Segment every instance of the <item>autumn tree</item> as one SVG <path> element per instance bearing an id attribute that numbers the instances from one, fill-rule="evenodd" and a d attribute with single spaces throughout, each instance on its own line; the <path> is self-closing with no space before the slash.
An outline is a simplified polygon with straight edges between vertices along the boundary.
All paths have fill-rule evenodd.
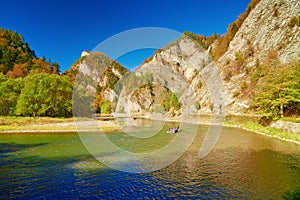
<path id="1" fill-rule="evenodd" d="M 6 74 L 9 70 L 13 70 L 15 64 L 24 64 L 30 62 L 30 60 L 36 57 L 34 51 L 31 50 L 28 43 L 25 42 L 23 36 L 13 31 L 0 28 L 0 72 Z"/>
<path id="2" fill-rule="evenodd" d="M 47 62 L 45 57 L 39 58 L 38 59 L 33 50 L 31 50 L 29 44 L 25 42 L 23 36 L 13 31 L 0 28 L 0 72 L 10 77 L 16 78 L 19 77 L 25 77 L 31 70 L 36 71 L 57 74 L 59 73 L 59 67 L 58 63 L 54 62 L 52 63 L 49 59 Z"/>

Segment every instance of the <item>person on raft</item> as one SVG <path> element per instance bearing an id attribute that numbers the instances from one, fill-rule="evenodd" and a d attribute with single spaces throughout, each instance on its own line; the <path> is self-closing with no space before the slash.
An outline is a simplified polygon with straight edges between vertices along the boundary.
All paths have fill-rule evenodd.
<path id="1" fill-rule="evenodd" d="M 172 133 L 176 133 L 180 131 L 179 125 L 178 127 L 172 128 L 170 128 L 168 132 Z"/>

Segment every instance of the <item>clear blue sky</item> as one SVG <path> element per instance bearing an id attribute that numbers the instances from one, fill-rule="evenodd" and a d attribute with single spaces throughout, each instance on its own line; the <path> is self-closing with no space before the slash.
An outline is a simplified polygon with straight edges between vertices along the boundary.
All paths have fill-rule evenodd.
<path id="1" fill-rule="evenodd" d="M 185 0 L 179 1 L 173 0 L 105 0 L 93 0 L 89 1 L 69 0 L 0 0 L 0 27 L 13 30 L 23 35 L 25 39 L 36 53 L 38 57 L 45 56 L 46 58 L 59 63 L 61 67 L 61 71 L 68 69 L 74 61 L 79 58 L 82 50 L 91 50 L 98 44 L 104 40 L 120 32 L 135 28 L 144 27 L 160 27 L 172 29 L 180 32 L 189 31 L 200 34 L 209 35 L 215 32 L 219 34 L 225 33 L 228 25 L 236 19 L 238 15 L 244 12 L 250 0 Z M 127 60 L 125 55 L 122 59 L 122 64 L 129 68 L 134 67 L 135 63 L 129 62 L 135 56 L 129 55 Z M 136 54 L 136 63 L 140 62 L 152 52 L 148 50 Z"/>

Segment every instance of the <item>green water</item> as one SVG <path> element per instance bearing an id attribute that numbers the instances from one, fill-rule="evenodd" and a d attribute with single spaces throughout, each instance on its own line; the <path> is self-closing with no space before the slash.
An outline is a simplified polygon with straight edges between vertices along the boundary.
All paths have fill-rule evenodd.
<path id="1" fill-rule="evenodd" d="M 180 158 L 170 165 L 154 172 L 138 174 L 127 173 L 108 168 L 90 155 L 83 145 L 78 135 L 73 133 L 39 134 L 34 133 L 18 134 L 0 134 L 0 199 L 31 198 L 43 199 L 60 198 L 116 198 L 120 199 L 155 198 L 238 199 L 279 199 L 288 191 L 294 191 L 300 188 L 300 146 L 235 128 L 224 128 L 221 136 L 217 144 L 211 153 L 203 159 L 199 159 L 198 154 L 208 127 L 201 125 L 191 146 Z M 163 131 L 149 139 L 138 139 L 122 133 L 108 133 L 109 139 L 124 149 L 136 152 L 146 152 L 166 145 L 174 136 Z M 165 129 L 175 124 L 168 123 Z"/>

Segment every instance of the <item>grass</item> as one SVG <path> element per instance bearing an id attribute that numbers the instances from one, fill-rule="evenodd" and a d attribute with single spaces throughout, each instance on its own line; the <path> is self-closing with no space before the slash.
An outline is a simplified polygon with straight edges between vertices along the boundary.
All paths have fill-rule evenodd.
<path id="1" fill-rule="evenodd" d="M 36 118 L 32 117 L 25 117 L 5 116 L 0 116 L 0 131 L 39 131 L 43 132 L 46 131 L 77 131 L 77 129 L 76 125 L 72 124 L 68 124 L 70 122 L 74 122 L 74 118 L 60 118 L 40 117 Z M 95 130 L 99 130 L 103 132 L 107 132 L 118 131 L 119 129 L 117 125 L 109 124 L 105 124 L 100 122 L 101 126 L 99 127 L 89 127 L 91 131 L 91 129 Z"/>
<path id="2" fill-rule="evenodd" d="M 238 126 L 243 128 L 261 133 L 275 137 L 282 138 L 280 139 L 292 140 L 298 142 L 300 142 L 300 134 L 296 134 L 287 132 L 279 129 L 270 127 L 268 126 L 264 126 L 260 124 L 262 117 L 256 116 L 236 116 L 228 115 L 230 116 L 226 116 L 226 120 L 225 124 L 232 126 Z M 299 118 L 282 118 L 279 120 L 298 122 Z M 295 120 L 290 120 L 293 119 Z"/>
<path id="3" fill-rule="evenodd" d="M 36 118 L 30 117 L 1 116 L 0 116 L 0 131 L 51 131 L 55 130 L 62 131 L 76 131 L 77 127 L 74 125 L 61 125 L 61 123 L 74 122 L 74 118 L 60 118 L 40 117 Z M 232 126 L 238 126 L 250 130 L 259 132 L 268 135 L 281 138 L 295 141 L 300 143 L 300 134 L 295 134 L 286 132 L 279 129 L 261 125 L 260 122 L 261 117 L 257 116 L 236 116 L 230 115 L 226 116 L 226 120 L 225 124 Z M 99 130 L 103 132 L 113 132 L 120 131 L 120 124 L 113 125 L 105 124 L 98 127 L 94 127 L 95 130 Z M 281 118 L 280 120 L 297 122 L 298 123 L 300 122 L 300 118 Z M 49 126 L 46 124 L 51 124 Z"/>
<path id="4" fill-rule="evenodd" d="M 66 131 L 73 131 L 77 130 L 75 126 L 33 126 L 29 125 L 17 126 L 13 126 L 7 125 L 5 126 L 0 126 L 0 131 L 51 131 L 55 130 Z"/>
<path id="5" fill-rule="evenodd" d="M 28 117 L 10 116 L 0 116 L 0 126 L 16 126 L 33 125 L 37 125 L 55 123 L 68 122 L 72 122 L 75 120 L 72 118 L 59 118 L 41 117 L 35 117 L 37 118 L 32 117 Z"/>
<path id="6" fill-rule="evenodd" d="M 72 118 L 60 118 L 40 117 L 35 117 L 37 118 L 31 117 L 27 117 L 7 116 L 0 116 L 0 131 L 25 131 L 23 130 L 32 131 L 43 131 L 50 130 L 48 131 L 55 130 L 60 130 L 64 131 L 68 130 L 71 131 L 76 130 L 76 126 L 61 126 L 60 123 L 72 122 L 75 120 Z M 51 124 L 51 126 L 47 126 L 47 124 Z"/>
<path id="7" fill-rule="evenodd" d="M 280 129 L 270 127 L 266 127 L 252 122 L 248 122 L 250 123 L 243 124 L 242 127 L 247 129 L 256 131 L 262 133 L 272 136 L 277 137 L 284 139 L 291 140 L 298 142 L 300 142 L 300 134 L 295 134 L 280 130 Z"/>
<path id="8" fill-rule="evenodd" d="M 286 121 L 295 122 L 296 123 L 300 123 L 300 118 L 296 117 L 298 118 L 289 118 L 291 117 L 287 118 L 289 117 L 283 117 L 285 118 L 281 118 L 278 120 Z"/>

